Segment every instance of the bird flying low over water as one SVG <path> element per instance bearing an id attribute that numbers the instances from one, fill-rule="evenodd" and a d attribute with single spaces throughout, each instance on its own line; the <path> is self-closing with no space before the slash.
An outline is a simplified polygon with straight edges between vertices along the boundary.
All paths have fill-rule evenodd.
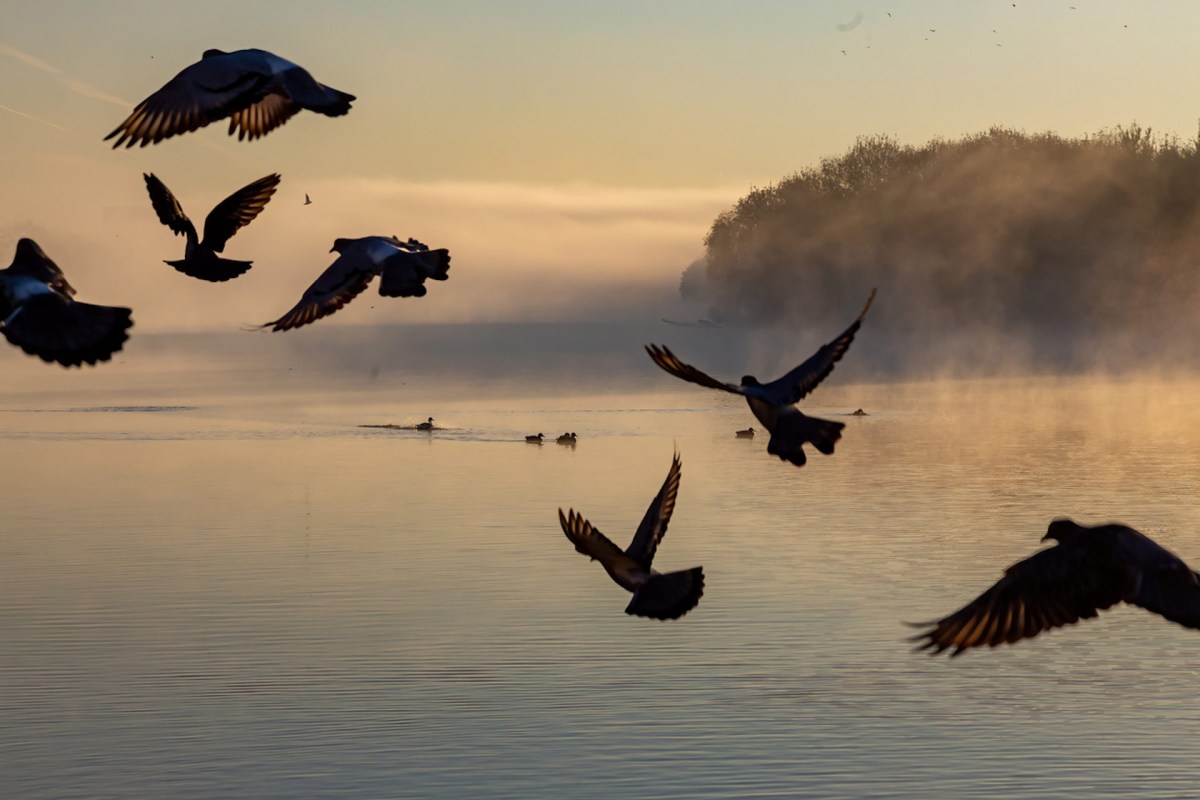
<path id="1" fill-rule="evenodd" d="M 0 271 L 0 331 L 9 342 L 47 362 L 56 362 L 65 367 L 79 366 L 107 360 L 122 347 L 133 324 L 129 308 L 96 305 L 75 301 L 72 296 L 77 292 L 67 281 L 62 271 L 32 239 L 23 238 L 18 241 L 13 262 L 8 268 Z"/>
<path id="2" fill-rule="evenodd" d="M 282 331 L 299 327 L 336 312 L 364 290 L 376 275 L 381 275 L 379 294 L 385 297 L 422 297 L 428 292 L 423 282 L 427 279 L 443 281 L 448 279 L 450 256 L 447 249 L 430 250 L 425 244 L 411 238 L 405 243 L 396 237 L 370 236 L 356 239 L 337 238 L 330 252 L 338 252 L 339 256 L 304 293 L 299 302 L 283 316 L 259 327 Z"/>
<path id="3" fill-rule="evenodd" d="M 572 509 L 565 516 L 559 508 L 560 523 L 565 534 L 579 552 L 599 562 L 612 579 L 621 587 L 633 593 L 633 598 L 625 610 L 627 614 L 663 620 L 680 618 L 697 605 L 703 593 L 704 579 L 702 566 L 664 574 L 654 571 L 651 566 L 658 545 L 664 536 L 674 508 L 680 484 L 681 470 L 681 457 L 676 454 L 662 487 L 648 508 L 628 548 L 623 551 Z"/>
<path id="4" fill-rule="evenodd" d="M 766 451 L 797 466 L 807 463 L 802 444 L 811 443 L 824 455 L 832 454 L 845 424 L 806 416 L 794 404 L 815 389 L 832 370 L 848 349 L 875 297 L 873 289 L 861 312 L 851 325 L 835 339 L 824 345 L 806 361 L 777 380 L 763 384 L 751 375 L 743 376 L 740 385 L 719 381 L 683 362 L 665 346 L 647 345 L 646 349 L 652 360 L 662 369 L 679 378 L 706 387 L 742 395 L 747 401 L 753 414 L 771 435 Z"/>
<path id="5" fill-rule="evenodd" d="M 249 49 L 232 52 L 211 49 L 204 52 L 201 60 L 187 67 L 137 106 L 127 119 L 104 139 L 117 138 L 113 148 L 143 146 L 194 130 L 229 116 L 229 136 L 236 132 L 239 140 L 259 138 L 283 124 L 303 108 L 332 117 L 346 115 L 356 97 L 319 83 L 302 67 L 264 50 Z"/>
<path id="6" fill-rule="evenodd" d="M 236 191 L 216 206 L 208 215 L 205 221 L 203 240 L 198 240 L 196 229 L 171 191 L 153 173 L 144 175 L 150 199 L 160 221 L 177 235 L 187 236 L 184 259 L 164 262 L 187 275 L 208 281 L 219 282 L 234 278 L 249 270 L 253 262 L 220 258 L 216 254 L 222 252 L 229 239 L 242 227 L 250 223 L 262 210 L 275 192 L 280 180 L 279 174 L 268 175 Z"/>
<path id="7" fill-rule="evenodd" d="M 930 628 L 912 639 L 923 643 L 917 650 L 930 650 L 933 655 L 952 648 L 951 657 L 971 648 L 1017 642 L 1051 629 L 1098 616 L 1098 612 L 1121 602 L 1136 605 L 1188 628 L 1200 628 L 1200 576 L 1181 559 L 1135 529 L 1117 523 L 1086 528 L 1066 518 L 1052 521 L 1042 541 L 1054 540 L 1059 543 L 1009 567 L 999 581 L 967 606 L 940 620 L 914 626 Z"/>

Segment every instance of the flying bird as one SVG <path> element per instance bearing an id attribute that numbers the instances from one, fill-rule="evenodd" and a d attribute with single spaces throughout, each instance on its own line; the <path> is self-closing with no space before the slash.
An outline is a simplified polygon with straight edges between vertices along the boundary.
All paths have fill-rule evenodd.
<path id="1" fill-rule="evenodd" d="M 659 492 L 649 506 L 628 548 L 623 551 L 572 509 L 565 516 L 560 508 L 558 513 L 562 529 L 577 551 L 599 562 L 612 579 L 621 587 L 634 594 L 626 610 L 627 614 L 663 620 L 679 618 L 696 606 L 703 594 L 704 578 L 702 566 L 664 574 L 651 569 L 658 544 L 664 536 L 674 508 L 680 484 L 681 458 L 676 453 L 668 474 Z"/>
<path id="2" fill-rule="evenodd" d="M 253 262 L 220 258 L 216 254 L 222 252 L 229 239 L 242 227 L 250 223 L 262 210 L 275 192 L 280 180 L 279 174 L 268 175 L 238 190 L 222 201 L 209 213 L 205 221 L 203 239 L 199 241 L 195 227 L 172 192 L 152 173 L 143 175 L 151 201 L 160 221 L 177 235 L 187 236 L 184 259 L 164 262 L 184 274 L 207 281 L 220 282 L 235 278 L 250 269 Z"/>
<path id="3" fill-rule="evenodd" d="M 32 239 L 20 238 L 12 264 L 0 272 L 0 330 L 9 342 L 49 363 L 56 362 L 65 367 L 78 366 L 109 360 L 124 344 L 128 337 L 127 331 L 133 325 L 130 308 L 95 305 L 73 300 L 76 291 L 69 283 L 61 270 Z"/>
<path id="4" fill-rule="evenodd" d="M 427 279 L 443 281 L 448 279 L 450 257 L 448 249 L 430 250 L 426 245 L 412 238 L 405 242 L 396 237 L 369 236 L 355 239 L 337 238 L 330 252 L 338 252 L 339 256 L 304 293 L 296 305 L 282 316 L 259 327 L 282 332 L 305 325 L 336 312 L 364 290 L 376 275 L 381 275 L 379 294 L 385 297 L 422 297 L 428 292 L 423 282 Z"/>
<path id="5" fill-rule="evenodd" d="M 1185 627 L 1200 628 L 1200 577 L 1183 560 L 1136 530 L 1119 523 L 1085 527 L 1065 518 L 1051 522 L 1042 541 L 1053 540 L 1059 543 L 1009 567 L 997 583 L 964 608 L 940 620 L 915 626 L 929 628 L 912 640 L 924 642 L 917 650 L 930 650 L 933 655 L 951 648 L 953 657 L 970 648 L 1016 642 L 1048 630 L 1092 618 L 1119 602 L 1134 604 Z"/>
<path id="6" fill-rule="evenodd" d="M 749 375 L 743 376 L 740 385 L 719 381 L 683 362 L 665 346 L 647 345 L 646 349 L 652 360 L 662 369 L 679 378 L 705 387 L 742 395 L 747 401 L 753 414 L 771 435 L 766 451 L 797 466 L 807 463 L 802 444 L 810 443 L 826 456 L 832 454 L 845 424 L 806 416 L 795 407 L 795 403 L 806 396 L 828 376 L 849 347 L 875 297 L 873 289 L 861 312 L 851 325 L 835 339 L 824 345 L 809 359 L 777 380 L 764 384 Z"/>
<path id="7" fill-rule="evenodd" d="M 312 202 L 308 194 L 306 192 L 305 197 L 304 205 L 308 205 L 312 204 Z"/>
<path id="8" fill-rule="evenodd" d="M 356 97 L 319 83 L 302 67 L 264 50 L 249 49 L 232 52 L 211 49 L 204 52 L 201 60 L 185 68 L 158 90 L 141 102 L 124 122 L 104 139 L 117 138 L 112 148 L 143 146 L 195 130 L 229 116 L 229 136 L 236 132 L 239 140 L 258 138 L 281 126 L 303 108 L 332 117 L 346 115 Z"/>

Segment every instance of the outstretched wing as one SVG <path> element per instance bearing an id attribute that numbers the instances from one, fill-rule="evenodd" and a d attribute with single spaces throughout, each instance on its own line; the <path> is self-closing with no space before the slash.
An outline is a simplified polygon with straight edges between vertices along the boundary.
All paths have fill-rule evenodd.
<path id="1" fill-rule="evenodd" d="M 674 509 L 681 479 L 681 456 L 676 453 L 666 478 L 659 492 L 649 506 L 629 546 L 625 551 L 626 555 L 638 561 L 644 568 L 649 569 L 653 560 L 658 545 L 664 536 Z"/>
<path id="2" fill-rule="evenodd" d="M 205 222 L 203 244 L 209 247 L 216 252 L 222 252 L 228 240 L 242 227 L 250 223 L 263 209 L 275 192 L 281 179 L 279 174 L 272 174 L 259 179 L 236 191 L 216 206 L 208 215 Z"/>
<path id="3" fill-rule="evenodd" d="M 1114 525 L 1109 528 L 1115 531 L 1118 556 L 1139 573 L 1135 591 L 1127 600 L 1180 625 L 1191 628 L 1200 628 L 1200 575 L 1194 571 L 1180 558 L 1148 537 L 1128 527 Z"/>
<path id="4" fill-rule="evenodd" d="M 358 250 L 351 250 L 334 261 L 304 293 L 299 302 L 290 310 L 278 319 L 265 323 L 261 327 L 270 327 L 274 331 L 283 331 L 305 325 L 336 312 L 366 288 L 378 270 L 377 264 L 366 258 Z"/>
<path id="5" fill-rule="evenodd" d="M 594 560 L 601 562 L 607 569 L 620 563 L 629 561 L 629 557 L 617 546 L 572 509 L 565 516 L 560 508 L 558 512 L 561 526 L 566 536 L 574 545 L 576 550 Z"/>
<path id="6" fill-rule="evenodd" d="M 919 625 L 930 629 L 912 639 L 923 643 L 918 650 L 930 650 L 933 655 L 953 647 L 952 657 L 969 648 L 986 645 L 991 647 L 1036 636 L 1041 632 L 1097 616 L 1099 612 L 1122 600 L 1129 585 L 1129 572 L 1121 565 L 1101 555 L 1095 548 L 1060 544 L 1012 565 L 1000 581 L 962 609 L 938 621 Z"/>
<path id="7" fill-rule="evenodd" d="M 651 344 L 644 347 L 652 360 L 661 368 L 671 374 L 686 381 L 692 382 L 705 387 L 737 394 L 743 394 L 741 387 L 733 384 L 720 382 L 695 368 L 683 362 L 666 347 Z"/>
<path id="8" fill-rule="evenodd" d="M 873 289 L 861 312 L 851 325 L 839 336 L 819 349 L 814 355 L 779 379 L 766 384 L 762 387 L 776 399 L 780 405 L 790 405 L 796 403 L 819 385 L 832 371 L 835 365 L 843 356 L 849 347 L 875 297 L 876 291 Z"/>
<path id="9" fill-rule="evenodd" d="M 276 91 L 264 96 L 256 102 L 249 106 L 234 112 L 230 115 L 229 136 L 237 132 L 239 142 L 246 139 L 253 140 L 263 136 L 282 125 L 301 110 L 301 107 L 284 94 Z"/>
<path id="10" fill-rule="evenodd" d="M 152 173 L 143 175 L 153 207 L 160 221 L 177 235 L 195 235 L 195 228 L 177 199 L 165 184 Z"/>
<path id="11" fill-rule="evenodd" d="M 140 143 L 142 147 L 176 135 L 196 130 L 243 108 L 254 101 L 271 81 L 270 75 L 261 71 L 243 55 L 209 51 L 202 60 L 185 68 L 167 83 L 140 103 L 125 121 L 107 136 L 105 140 L 117 137 L 113 149 L 124 145 L 128 148 Z"/>

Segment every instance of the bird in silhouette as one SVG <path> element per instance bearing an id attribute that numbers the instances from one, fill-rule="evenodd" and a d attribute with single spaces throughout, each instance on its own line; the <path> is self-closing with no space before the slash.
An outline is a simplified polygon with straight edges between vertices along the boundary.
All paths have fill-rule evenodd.
<path id="1" fill-rule="evenodd" d="M 658 544 L 665 535 L 675 505 L 680 483 L 681 459 L 676 453 L 668 474 L 659 492 L 649 506 L 628 548 L 624 552 L 572 508 L 565 516 L 560 508 L 558 513 L 562 529 L 577 551 L 599 562 L 612 579 L 621 587 L 634 594 L 626 610 L 627 614 L 663 620 L 679 618 L 696 606 L 703 594 L 704 578 L 702 567 L 662 574 L 651 568 Z"/>
<path id="2" fill-rule="evenodd" d="M 312 202 L 308 194 L 306 192 L 305 197 L 304 205 L 308 205 L 312 204 Z"/>
<path id="3" fill-rule="evenodd" d="M 396 237 L 370 236 L 355 239 L 337 238 L 330 250 L 340 255 L 308 288 L 294 307 L 282 316 L 258 327 L 281 331 L 303 326 L 336 312 L 364 290 L 376 275 L 381 275 L 379 294 L 385 297 L 420 297 L 426 294 L 425 279 L 447 281 L 450 262 L 449 250 L 444 249 L 430 250 L 426 245 L 412 238 L 405 242 Z"/>
<path id="4" fill-rule="evenodd" d="M 577 442 L 577 435 L 573 432 L 569 432 L 561 435 L 556 438 L 556 444 L 574 446 Z"/>
<path id="5" fill-rule="evenodd" d="M 60 269 L 32 239 L 20 238 L 12 264 L 0 272 L 0 330 L 9 342 L 49 363 L 56 362 L 64 367 L 79 366 L 108 360 L 123 347 L 133 322 L 130 308 L 97 305 L 75 301 L 76 290 L 71 286 Z"/>
<path id="6" fill-rule="evenodd" d="M 736 438 L 742 438 L 753 439 L 755 432 L 752 426 L 745 429 L 736 431 L 735 434 Z"/>
<path id="7" fill-rule="evenodd" d="M 151 201 L 160 221 L 177 235 L 186 236 L 185 256 L 180 260 L 167 260 L 163 262 L 189 276 L 212 282 L 223 282 L 239 276 L 251 268 L 253 262 L 220 258 L 217 254 L 223 251 L 229 239 L 242 227 L 254 220 L 274 194 L 280 181 L 279 174 L 268 175 L 238 190 L 219 203 L 206 217 L 203 240 L 198 239 L 195 227 L 172 192 L 152 173 L 143 175 Z"/>
<path id="8" fill-rule="evenodd" d="M 239 140 L 259 138 L 283 124 L 303 108 L 333 117 L 346 115 L 356 97 L 319 83 L 303 68 L 270 52 L 258 49 L 249 49 L 230 52 L 211 49 L 205 51 L 200 61 L 190 65 L 139 104 L 125 121 L 106 137 L 105 141 L 117 137 L 112 148 L 142 146 L 197 129 L 229 116 L 229 136 L 236 132 Z"/>
<path id="9" fill-rule="evenodd" d="M 524 438 L 526 443 L 541 444 L 544 438 L 544 434 L 539 432 L 538 434 L 534 435 L 526 435 Z"/>
<path id="10" fill-rule="evenodd" d="M 807 460 L 802 445 L 807 442 L 826 455 L 832 454 L 845 424 L 806 416 L 795 407 L 795 403 L 810 393 L 828 375 L 850 346 L 875 296 L 873 289 L 860 314 L 842 334 L 822 347 L 806 361 L 777 380 L 764 384 L 749 374 L 743 377 L 739 385 L 719 381 L 683 362 L 665 346 L 647 345 L 646 349 L 652 360 L 662 369 L 679 378 L 706 387 L 741 395 L 745 397 L 753 414 L 771 435 L 766 451 L 797 466 L 803 466 Z"/>
<path id="11" fill-rule="evenodd" d="M 973 647 L 997 645 L 1034 637 L 1042 632 L 1090 618 L 1120 602 L 1136 605 L 1188 628 L 1200 628 L 1200 576 L 1181 559 L 1135 529 L 1116 523 L 1087 528 L 1065 518 L 1052 521 L 1042 541 L 1054 540 L 1057 544 L 1009 567 L 997 583 L 962 609 L 937 621 L 914 626 L 929 629 L 912 639 L 923 643 L 918 649 L 937 654 L 952 648 L 951 657 Z"/>
<path id="12" fill-rule="evenodd" d="M 415 426 L 415 429 L 421 431 L 432 431 L 434 428 L 434 420 L 432 417 L 428 417 L 427 421 L 419 423 Z"/>

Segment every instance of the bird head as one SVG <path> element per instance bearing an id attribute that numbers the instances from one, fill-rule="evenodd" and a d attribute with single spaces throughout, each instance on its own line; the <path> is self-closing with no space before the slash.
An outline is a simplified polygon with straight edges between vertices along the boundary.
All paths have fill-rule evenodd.
<path id="1" fill-rule="evenodd" d="M 329 252 L 338 252 L 340 255 L 352 242 L 352 240 L 347 238 L 336 238 Z"/>
<path id="2" fill-rule="evenodd" d="M 1046 532 L 1041 541 L 1053 540 L 1062 543 L 1068 543 L 1076 538 L 1087 529 L 1066 518 L 1060 518 L 1051 522 Z"/>
<path id="3" fill-rule="evenodd" d="M 205 51 L 202 56 L 202 59 L 206 59 L 225 55 L 229 54 L 227 52 L 222 50 L 213 48 Z"/>
<path id="4" fill-rule="evenodd" d="M 741 386 L 757 386 L 761 385 L 757 379 L 753 376 L 748 375 L 741 377 Z"/>

